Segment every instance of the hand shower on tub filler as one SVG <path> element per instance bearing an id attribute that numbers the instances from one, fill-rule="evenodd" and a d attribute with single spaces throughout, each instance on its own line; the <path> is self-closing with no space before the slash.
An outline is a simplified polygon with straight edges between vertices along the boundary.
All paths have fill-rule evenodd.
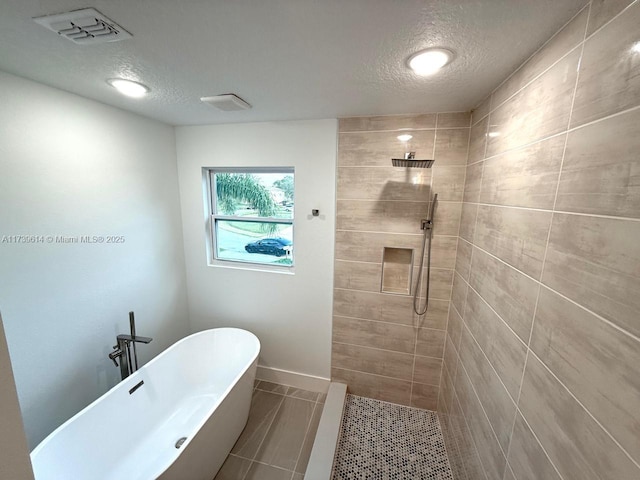
<path id="1" fill-rule="evenodd" d="M 117 335 L 117 344 L 113 346 L 113 351 L 109 354 L 109 358 L 113 361 L 116 367 L 120 367 L 122 381 L 138 369 L 138 365 L 136 343 L 142 343 L 147 344 L 151 342 L 153 338 L 140 336 L 136 336 L 135 317 L 133 311 L 129 312 L 130 334 L 121 334 Z M 118 365 L 118 358 L 120 362 Z"/>

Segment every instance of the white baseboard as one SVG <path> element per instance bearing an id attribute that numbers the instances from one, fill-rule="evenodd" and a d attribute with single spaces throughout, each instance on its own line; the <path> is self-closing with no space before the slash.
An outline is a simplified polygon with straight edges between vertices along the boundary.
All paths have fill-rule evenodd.
<path id="1" fill-rule="evenodd" d="M 258 365 L 256 375 L 257 379 L 294 387 L 306 390 L 317 392 L 325 393 L 329 390 L 330 378 L 319 377 L 280 369 Z"/>

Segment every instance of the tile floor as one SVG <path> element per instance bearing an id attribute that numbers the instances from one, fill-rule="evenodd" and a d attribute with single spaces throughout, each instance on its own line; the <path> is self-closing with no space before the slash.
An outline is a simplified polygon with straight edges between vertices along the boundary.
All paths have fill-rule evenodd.
<path id="1" fill-rule="evenodd" d="M 408 407 L 352 395 L 347 395 L 339 442 L 334 463 L 333 480 L 453 480 L 452 475 L 437 414 L 431 411 Z"/>
<path id="2" fill-rule="evenodd" d="M 325 399 L 325 395 L 263 381 L 257 381 L 254 389 L 251 408 L 247 425 L 214 480 L 303 480 Z"/>

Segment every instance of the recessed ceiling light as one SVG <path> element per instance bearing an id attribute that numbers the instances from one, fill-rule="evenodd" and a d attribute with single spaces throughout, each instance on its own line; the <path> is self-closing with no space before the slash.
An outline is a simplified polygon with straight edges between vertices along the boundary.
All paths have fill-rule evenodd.
<path id="1" fill-rule="evenodd" d="M 150 90 L 147 86 L 137 82 L 129 80 L 117 78 L 107 79 L 107 83 L 114 88 L 124 95 L 135 98 L 140 98 L 146 95 Z"/>
<path id="2" fill-rule="evenodd" d="M 640 53 L 640 41 L 637 41 L 632 47 L 632 51 L 636 53 Z"/>
<path id="3" fill-rule="evenodd" d="M 434 74 L 451 61 L 454 53 L 446 49 L 438 48 L 431 48 L 419 52 L 409 57 L 408 62 L 409 67 L 418 75 L 422 76 L 426 76 Z"/>
<path id="4" fill-rule="evenodd" d="M 400 135 L 396 138 L 402 142 L 406 142 L 412 139 L 412 135 L 407 134 L 404 134 Z"/>

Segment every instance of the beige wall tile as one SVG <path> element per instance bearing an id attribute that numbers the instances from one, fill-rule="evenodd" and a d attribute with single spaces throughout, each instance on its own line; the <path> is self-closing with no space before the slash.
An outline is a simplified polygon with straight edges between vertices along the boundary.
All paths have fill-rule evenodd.
<path id="1" fill-rule="evenodd" d="M 497 260 L 481 250 L 476 248 L 473 253 L 473 264 L 470 279 L 470 284 L 482 297 L 508 324 L 526 345 L 529 341 L 529 337 L 539 288 L 538 283 L 525 276 L 517 270 Z"/>
<path id="2" fill-rule="evenodd" d="M 456 263 L 457 240 L 457 236 L 446 236 L 434 235 L 432 239 L 431 266 L 434 268 L 453 269 Z M 420 255 L 416 252 L 415 258 L 417 263 L 418 263 Z M 428 252 L 425 252 L 425 266 Z"/>
<path id="3" fill-rule="evenodd" d="M 435 165 L 441 166 L 446 165 L 466 165 L 467 161 L 470 129 L 447 129 L 443 130 L 439 129 L 436 131 L 435 150 L 434 158 L 436 162 Z"/>
<path id="4" fill-rule="evenodd" d="M 419 265 L 423 239 L 423 235 L 373 233 L 369 232 L 343 231 L 338 230 L 336 234 L 336 249 L 335 254 L 337 259 L 344 260 L 380 263 L 382 259 L 384 247 L 414 249 L 414 265 Z M 442 268 L 451 269 L 455 267 L 457 239 L 455 236 L 433 236 L 431 264 L 433 268 Z"/>
<path id="5" fill-rule="evenodd" d="M 334 342 L 363 346 L 395 351 L 412 354 L 414 353 L 416 335 L 414 329 L 409 326 L 343 317 L 334 316 L 332 333 Z M 444 336 L 444 331 L 440 330 L 429 330 L 435 332 L 441 332 L 441 336 Z"/>
<path id="6" fill-rule="evenodd" d="M 449 381 L 453 381 L 457 372 L 458 364 L 458 355 L 456 350 L 450 337 L 447 334 L 447 338 L 445 347 L 445 351 L 443 359 L 443 367 L 446 367 L 447 372 L 450 377 Z M 441 387 L 445 381 L 444 374 L 444 369 L 443 371 L 443 377 L 441 381 Z M 450 401 L 449 403 L 447 408 L 450 408 Z"/>
<path id="7" fill-rule="evenodd" d="M 414 250 L 414 263 L 419 264 L 423 235 L 419 234 L 393 234 L 337 230 L 336 233 L 336 242 L 335 255 L 336 259 L 380 263 L 382 260 L 384 247 L 407 248 Z M 432 257 L 436 256 L 434 251 Z M 447 255 L 451 254 L 447 251 Z"/>
<path id="8" fill-rule="evenodd" d="M 517 398 L 526 356 L 527 348 L 506 325 L 473 290 L 469 289 L 464 317 L 464 321 L 467 327 L 472 334 L 504 384 L 512 398 Z"/>
<path id="9" fill-rule="evenodd" d="M 449 128 L 470 127 L 471 116 L 470 112 L 447 112 L 443 113 L 437 113 L 437 129 L 445 128 Z"/>
<path id="10" fill-rule="evenodd" d="M 572 127 L 636 106 L 640 104 L 640 54 L 631 48 L 639 41 L 638 26 L 640 22 L 640 3 L 636 3 L 584 43 L 584 51 L 580 65 L 580 72 L 571 121 Z"/>
<path id="11" fill-rule="evenodd" d="M 467 294 L 468 286 L 465 280 L 458 274 L 454 274 L 452 290 L 451 302 L 461 317 L 464 316 Z"/>
<path id="12" fill-rule="evenodd" d="M 382 400 L 403 405 L 410 405 L 411 382 L 386 377 L 332 367 L 332 381 L 342 382 L 348 384 L 348 391 L 353 394 Z"/>
<path id="13" fill-rule="evenodd" d="M 452 408 L 453 382 L 452 377 L 447 366 L 446 359 L 443 366 L 442 379 L 440 389 L 439 388 L 438 412 L 444 412 L 449 413 Z M 453 461 L 453 459 L 450 454 L 450 461 Z"/>
<path id="14" fill-rule="evenodd" d="M 538 360 L 535 355 L 529 354 L 519 405 L 519 408 L 537 437 L 545 448 L 551 460 L 565 480 L 586 480 L 606 478 L 617 479 L 631 479 L 640 477 L 640 471 L 613 441 Z"/>
<path id="15" fill-rule="evenodd" d="M 338 166 L 381 166 L 386 167 L 391 166 L 391 158 L 402 158 L 406 150 L 416 151 L 416 158 L 425 158 L 429 159 L 433 157 L 435 134 L 435 130 L 410 131 L 413 138 L 407 143 L 397 140 L 398 132 L 379 132 L 341 133 L 338 137 Z"/>
<path id="16" fill-rule="evenodd" d="M 442 359 L 427 357 L 416 355 L 413 376 L 413 382 L 436 386 L 440 385 L 440 378 L 442 366 Z M 434 400 L 438 398 L 435 396 Z"/>
<path id="17" fill-rule="evenodd" d="M 342 344 L 334 342 L 332 348 L 332 367 L 358 371 L 368 373 L 394 378 L 411 381 L 412 377 L 413 359 L 413 355 L 365 347 Z"/>
<path id="18" fill-rule="evenodd" d="M 408 325 L 412 325 L 412 301 L 410 297 L 377 293 L 338 289 L 334 289 L 334 314 L 338 316 L 345 316 Z M 446 321 L 446 311 L 445 313 L 445 323 Z"/>
<path id="19" fill-rule="evenodd" d="M 640 342 L 625 334 L 581 308 L 544 287 L 540 295 L 531 343 L 531 347 L 539 357 L 608 431 L 612 434 L 636 461 L 640 461 L 640 419 L 637 414 L 640 398 L 640 378 L 637 374 L 637 369 L 640 364 Z"/>
<path id="20" fill-rule="evenodd" d="M 524 420 L 520 413 L 518 413 L 515 422 L 513 435 L 509 452 L 508 461 L 518 480 L 537 480 L 541 479 L 550 480 L 562 480 L 558 474 L 539 443 Z"/>
<path id="21" fill-rule="evenodd" d="M 376 292 L 380 292 L 381 288 L 381 277 L 382 265 L 367 263 L 336 260 L 334 266 L 334 288 L 341 288 Z"/>
<path id="22" fill-rule="evenodd" d="M 539 278 L 542 270 L 542 265 L 551 219 L 551 212 L 486 206 L 480 205 L 478 209 L 478 215 L 475 236 L 475 244 L 525 273 L 535 278 Z"/>
<path id="23" fill-rule="evenodd" d="M 596 30 L 612 19 L 635 0 L 591 0 L 591 10 L 589 18 L 588 35 L 591 35 Z"/>
<path id="24" fill-rule="evenodd" d="M 383 116 L 355 117 L 343 118 L 339 119 L 339 132 L 360 131 L 372 131 L 389 130 L 410 129 L 435 128 L 436 124 L 436 114 L 421 114 L 419 115 L 405 115 Z"/>
<path id="25" fill-rule="evenodd" d="M 460 360 L 466 371 L 487 416 L 495 434 L 504 452 L 506 452 L 508 447 L 514 418 L 516 410 L 516 406 L 494 370 L 467 329 L 463 329 L 460 351 Z"/>
<path id="26" fill-rule="evenodd" d="M 451 296 L 453 277 L 454 273 L 452 269 L 438 269 L 432 267 L 430 271 L 430 280 L 429 284 L 430 288 L 429 293 L 429 298 L 432 299 L 449 300 Z M 425 265 L 423 272 L 420 291 L 420 298 L 424 298 L 426 287 L 426 267 Z M 419 273 L 418 267 L 414 267 L 414 277 L 415 281 L 413 283 L 414 289 L 417 285 L 417 280 Z"/>
<path id="27" fill-rule="evenodd" d="M 470 132 L 469 153 L 467 163 L 470 164 L 477 162 L 485 158 L 485 153 L 489 120 L 488 115 L 472 127 Z"/>
<path id="28" fill-rule="evenodd" d="M 437 386 L 417 383 L 413 383 L 411 395 L 411 406 L 417 408 L 425 409 L 433 411 L 437 410 L 437 402 L 439 387 Z"/>
<path id="29" fill-rule="evenodd" d="M 423 199 L 427 202 L 429 198 L 432 169 L 404 169 L 392 167 L 390 163 L 388 167 L 338 167 L 337 187 L 336 198 L 341 199 L 395 200 L 410 200 Z"/>
<path id="30" fill-rule="evenodd" d="M 580 48 L 563 59 L 521 91 L 492 112 L 490 116 L 491 131 L 500 135 L 488 138 L 487 157 L 493 156 L 510 149 L 516 148 L 562 131 L 567 128 L 571 106 L 572 94 L 575 87 L 578 61 L 580 57 Z"/>
<path id="31" fill-rule="evenodd" d="M 488 95 L 475 109 L 472 110 L 472 115 L 471 126 L 475 125 L 481 120 L 488 115 L 491 109 L 491 99 L 492 95 Z"/>
<path id="32" fill-rule="evenodd" d="M 464 203 L 462 208 L 460 221 L 459 236 L 464 239 L 468 241 L 473 243 L 474 239 L 476 224 L 476 220 L 478 208 L 477 204 Z"/>
<path id="33" fill-rule="evenodd" d="M 482 185 L 479 197 L 481 203 L 548 209 L 553 208 L 566 136 L 560 135 L 521 149 L 513 150 L 489 159 L 484 162 L 484 171 L 482 177 Z"/>
<path id="34" fill-rule="evenodd" d="M 506 462 L 499 443 L 483 410 L 480 402 L 473 389 L 468 376 L 461 364 L 456 375 L 455 388 L 456 395 L 478 452 L 480 459 L 488 478 L 493 479 L 502 478 Z"/>
<path id="35" fill-rule="evenodd" d="M 466 420 L 460 403 L 457 396 L 454 391 L 450 418 L 453 432 L 461 453 L 460 457 L 462 461 L 467 480 L 485 479 L 490 480 L 497 477 L 488 478 L 484 468 L 480 460 L 480 454 L 476 446 L 473 434 Z"/>
<path id="36" fill-rule="evenodd" d="M 462 203 L 453 202 L 437 201 L 434 217 L 433 235 L 443 235 L 454 236 L 458 235 L 460 224 L 462 207 Z M 426 215 L 420 218 L 427 218 Z"/>
<path id="37" fill-rule="evenodd" d="M 411 297 L 351 290 L 334 289 L 334 315 L 345 316 L 408 325 L 413 325 L 417 321 L 414 317 Z M 449 300 L 430 299 L 429 308 L 424 319 L 419 320 L 420 325 L 425 328 L 446 329 Z"/>
<path id="38" fill-rule="evenodd" d="M 422 219 L 427 217 L 428 207 L 428 202 L 384 201 L 337 200 L 336 229 L 341 230 L 352 230 L 418 234 L 422 233 L 420 228 Z M 446 211 L 437 217 L 442 219 L 442 225 L 436 234 L 447 235 L 456 234 L 452 232 L 455 226 L 456 233 L 459 223 L 459 219 L 451 218 L 455 213 L 445 216 L 449 209 L 444 202 L 438 206 L 438 210 Z"/>
<path id="39" fill-rule="evenodd" d="M 455 268 L 456 272 L 461 275 L 464 279 L 468 281 L 469 277 L 471 260 L 472 244 L 461 238 L 460 238 L 458 242 L 456 259 Z"/>
<path id="40" fill-rule="evenodd" d="M 483 168 L 484 162 L 479 162 L 468 166 L 466 170 L 466 176 L 464 190 L 464 202 L 478 203 L 480 192 Z"/>
<path id="41" fill-rule="evenodd" d="M 553 220 L 543 278 L 543 283 L 634 334 L 640 336 L 640 243 L 640 222 L 627 220 L 555 213 Z"/>
<path id="42" fill-rule="evenodd" d="M 572 49 L 580 44 L 584 39 L 589 9 L 587 5 L 579 14 L 552 38 L 532 57 L 504 83 L 494 92 L 492 100 L 494 109 L 522 88 Z"/>
<path id="43" fill-rule="evenodd" d="M 460 341 L 463 325 L 463 321 L 461 316 L 457 310 L 451 306 L 449 313 L 449 319 L 447 329 L 448 334 L 453 345 L 457 352 L 459 348 Z M 453 371 L 450 373 L 454 373 Z"/>
<path id="44" fill-rule="evenodd" d="M 560 181 L 556 210 L 640 218 L 640 131 L 640 109 L 631 112 L 600 121 L 571 132 L 569 136 Z"/>
<path id="45" fill-rule="evenodd" d="M 465 185 L 465 173 L 466 167 L 462 166 L 440 166 L 435 163 L 432 169 L 432 192 L 438 194 L 438 199 L 442 201 L 449 201 L 458 202 L 462 201 Z M 417 198 L 422 198 L 418 196 Z"/>
<path id="46" fill-rule="evenodd" d="M 419 355 L 437 358 L 442 358 L 443 354 L 446 331 L 444 330 L 439 330 L 424 328 L 419 328 L 417 332 L 417 338 L 415 348 L 415 353 Z"/>

